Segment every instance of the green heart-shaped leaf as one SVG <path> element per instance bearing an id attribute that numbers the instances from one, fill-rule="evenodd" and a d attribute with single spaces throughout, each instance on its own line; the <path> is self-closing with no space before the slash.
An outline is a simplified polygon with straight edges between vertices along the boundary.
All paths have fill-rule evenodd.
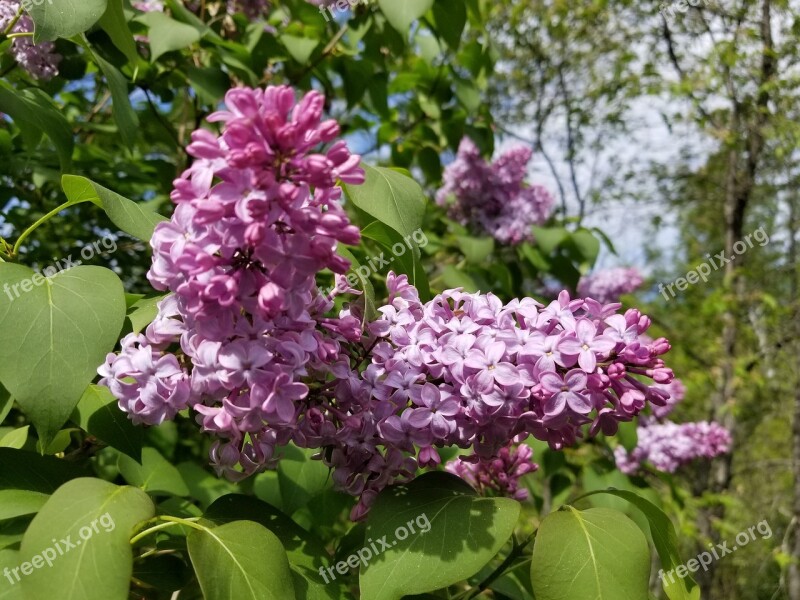
<path id="1" fill-rule="evenodd" d="M 291 600 L 295 598 L 292 578 L 286 553 L 277 537 L 263 526 L 251 521 L 235 521 L 218 527 L 198 529 L 191 532 L 187 539 L 189 554 L 205 598 L 211 600 Z"/>
<path id="2" fill-rule="evenodd" d="M 366 173 L 366 182 L 360 186 L 346 185 L 345 189 L 349 198 L 356 206 L 404 236 L 410 236 L 420 228 L 425 211 L 426 197 L 420 185 L 411 178 L 391 169 L 362 165 Z"/>
<path id="3" fill-rule="evenodd" d="M 446 587 L 474 575 L 497 554 L 512 534 L 520 512 L 520 504 L 509 498 L 482 498 L 461 479 L 449 474 L 438 472 L 423 475 L 409 484 L 387 488 L 378 497 L 369 514 L 365 548 L 375 548 L 380 552 L 368 560 L 368 567 L 362 564 L 360 576 L 362 600 L 398 600 L 406 595 L 421 594 Z"/>
<path id="4" fill-rule="evenodd" d="M 130 536 L 135 525 L 152 517 L 155 511 L 153 503 L 144 492 L 128 486 L 120 487 L 99 479 L 81 478 L 66 483 L 55 492 L 31 523 L 23 538 L 19 558 L 23 563 L 20 571 L 22 588 L 28 598 L 58 598 L 62 600 L 127 600 L 133 564 Z"/>
<path id="5" fill-rule="evenodd" d="M 406 35 L 412 23 L 423 15 L 434 6 L 434 0 L 379 0 L 378 3 L 387 20 L 401 34 Z"/>
<path id="6" fill-rule="evenodd" d="M 531 564 L 531 577 L 536 600 L 594 599 L 599 600 L 641 600 L 648 597 L 648 585 L 650 569 L 650 554 L 647 541 L 640 528 L 623 513 L 605 508 L 593 508 L 583 512 L 567 506 L 564 510 L 549 514 L 542 522 L 537 533 Z"/>
<path id="7" fill-rule="evenodd" d="M 43 446 L 47 446 L 70 415 L 108 353 L 115 345 L 125 317 L 125 301 L 123 287 L 119 279 L 111 270 L 93 266 L 76 266 L 47 278 L 22 265 L 2 263 L 0 267 L 0 344 L 4 349 L 4 358 L 0 363 L 0 380 L 34 423 Z"/>
<path id="8" fill-rule="evenodd" d="M 25 7 L 35 25 L 34 42 L 51 41 L 57 38 L 69 38 L 88 30 L 103 16 L 107 8 L 107 0 L 30 0 Z"/>

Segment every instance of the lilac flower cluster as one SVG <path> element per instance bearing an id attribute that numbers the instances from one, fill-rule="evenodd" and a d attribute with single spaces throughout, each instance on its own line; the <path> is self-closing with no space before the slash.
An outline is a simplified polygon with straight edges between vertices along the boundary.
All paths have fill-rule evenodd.
<path id="1" fill-rule="evenodd" d="M 683 423 L 679 424 L 668 421 L 661 423 L 651 423 L 645 418 L 643 423 L 637 428 L 638 438 L 637 447 L 630 453 L 620 446 L 615 449 L 615 456 L 618 468 L 626 474 L 636 474 L 647 462 L 659 471 L 673 473 L 680 467 L 699 459 L 711 459 L 730 451 L 732 442 L 729 431 L 717 423 L 704 421 Z"/>
<path id="2" fill-rule="evenodd" d="M 11 53 L 20 66 L 34 78 L 45 81 L 50 79 L 58 74 L 58 66 L 62 58 L 60 54 L 55 52 L 55 45 L 51 42 L 42 42 L 34 44 L 31 36 L 15 37 L 11 44 Z M 20 10 L 20 3 L 14 0 L 0 0 L 0 32 L 5 32 L 16 18 Z M 23 13 L 8 33 L 29 33 L 34 31 L 34 23 L 29 16 Z"/>
<path id="3" fill-rule="evenodd" d="M 438 204 L 448 209 L 449 216 L 460 223 L 493 237 L 504 244 L 516 244 L 532 239 L 532 226 L 544 223 L 551 214 L 554 202 L 553 198 L 544 187 L 536 185 L 528 186 L 524 183 L 528 164 L 532 155 L 530 150 L 523 147 L 512 149 L 490 164 L 484 160 L 475 144 L 469 138 L 463 138 L 455 161 L 444 170 L 444 186 L 438 191 L 436 199 Z"/>
<path id="4" fill-rule="evenodd" d="M 269 465 L 276 444 L 288 443 L 298 426 L 297 419 L 310 390 L 305 381 L 323 381 L 334 363 L 343 359 L 342 343 L 360 340 L 360 318 L 346 313 L 339 318 L 324 318 L 331 305 L 316 289 L 315 276 L 324 269 L 343 274 L 350 265 L 336 253 L 337 243 L 359 244 L 360 232 L 349 221 L 340 203 L 341 189 L 335 186 L 336 179 L 358 185 L 365 178 L 357 157 L 338 138 L 340 126 L 333 120 L 322 121 L 324 97 L 311 91 L 298 104 L 290 87 L 271 87 L 265 90 L 233 89 L 226 96 L 227 109 L 211 115 L 208 120 L 225 124 L 219 137 L 204 129 L 195 131 L 187 151 L 196 161 L 174 184 L 172 199 L 177 204 L 172 220 L 158 225 L 152 239 L 153 264 L 148 276 L 155 288 L 172 292 L 159 306 L 159 316 L 142 335 L 130 335 L 123 340 L 121 355 L 110 354 L 99 371 L 125 411 L 138 423 L 157 424 L 192 406 L 204 430 L 221 438 L 212 449 L 212 460 L 220 472 L 234 478 L 251 474 Z M 315 151 L 329 143 L 326 153 Z M 297 431 L 297 440 L 309 434 Z"/>
<path id="5" fill-rule="evenodd" d="M 504 304 L 492 294 L 470 294 L 455 290 L 445 292 L 424 305 L 420 303 L 415 290 L 404 277 L 390 277 L 391 304 L 380 309 L 384 317 L 369 326 L 372 332 L 388 339 L 373 350 L 373 367 L 381 367 L 390 375 L 372 384 L 372 394 L 393 397 L 399 389 L 418 406 L 436 412 L 434 436 L 459 447 L 473 447 L 478 457 L 491 458 L 517 434 L 530 433 L 557 449 L 572 443 L 581 435 L 581 426 L 591 423 L 590 434 L 602 430 L 612 436 L 619 421 L 628 421 L 650 402 L 663 405 L 666 395 L 641 380 L 646 379 L 668 384 L 674 376 L 659 357 L 671 349 L 666 339 L 641 341 L 651 321 L 634 309 L 618 315 L 619 304 L 603 305 L 591 299 L 571 299 L 566 291 L 546 307 L 529 298 Z"/>
<path id="6" fill-rule="evenodd" d="M 522 501 L 529 498 L 528 490 L 520 487 L 520 479 L 525 475 L 538 469 L 538 465 L 533 462 L 533 450 L 524 444 L 506 446 L 499 451 L 496 458 L 481 460 L 476 457 L 466 459 L 462 457 L 449 462 L 445 466 L 445 470 L 462 478 L 480 493 L 484 495 L 495 495 L 513 498 Z"/>
<path id="7" fill-rule="evenodd" d="M 361 519 L 385 486 L 412 478 L 419 467 L 438 467 L 441 461 L 436 448 L 454 446 L 472 450 L 476 481 L 487 487 L 489 478 L 514 496 L 518 477 L 529 469 L 529 454 L 507 447 L 532 435 L 557 449 L 600 431 L 612 435 L 620 421 L 629 421 L 649 404 L 664 405 L 668 394 L 655 385 L 671 383 L 673 376 L 660 357 L 671 348 L 666 340 L 645 337 L 651 321 L 634 309 L 619 315 L 620 305 L 572 298 L 565 292 L 546 307 L 529 298 L 504 304 L 493 295 L 447 291 L 424 305 L 405 276 L 388 275 L 389 304 L 380 309 L 382 317 L 364 327 L 364 317 L 355 303 L 331 317 L 334 303 L 316 288 L 316 275 L 326 269 L 341 276 L 350 265 L 336 253 L 337 244 L 358 245 L 361 233 L 345 216 L 336 182 L 363 183 L 364 172 L 341 140 L 337 122 L 322 120 L 323 96 L 311 91 L 298 104 L 291 88 L 271 87 L 265 90 L 233 89 L 226 96 L 226 108 L 208 118 L 223 125 L 221 135 L 198 129 L 187 150 L 195 162 L 174 184 L 172 199 L 176 205 L 172 220 L 158 225 L 152 239 L 153 263 L 148 276 L 155 289 L 171 292 L 159 305 L 159 315 L 143 334 L 126 336 L 119 355 L 110 354 L 98 371 L 132 421 L 153 426 L 189 409 L 203 430 L 216 437 L 210 458 L 218 473 L 237 480 L 276 464 L 276 448 L 288 444 L 318 449 L 338 488 L 360 498 L 351 517 Z M 354 293 L 346 286 L 336 286 L 343 293 Z"/>
<path id="8" fill-rule="evenodd" d="M 668 396 L 666 402 L 663 406 L 655 405 L 652 406 L 652 413 L 659 420 L 664 419 L 671 414 L 677 405 L 684 399 L 686 392 L 686 387 L 680 379 L 676 378 L 669 384 L 656 384 L 655 387 L 665 392 Z"/>
<path id="9" fill-rule="evenodd" d="M 637 268 L 612 268 L 599 271 L 581 278 L 577 290 L 579 295 L 594 298 L 601 302 L 617 302 L 623 294 L 632 293 L 641 286 L 644 280 Z"/>
<path id="10" fill-rule="evenodd" d="M 379 309 L 384 317 L 370 324 L 369 331 L 380 339 L 371 350 L 371 363 L 362 373 L 354 372 L 336 387 L 337 404 L 347 410 L 342 416 L 358 427 L 354 441 L 334 450 L 335 480 L 363 495 L 355 516 L 362 515 L 387 478 L 398 481 L 411 475 L 413 462 L 406 462 L 410 454 L 421 467 L 436 467 L 440 462 L 436 447 L 453 446 L 472 450 L 475 460 L 489 461 L 499 456 L 512 438 L 519 442 L 532 435 L 558 450 L 584 436 L 583 426 L 589 425 L 588 434 L 615 434 L 619 421 L 629 421 L 649 403 L 663 404 L 666 396 L 645 381 L 669 383 L 673 376 L 660 357 L 671 348 L 665 339 L 642 342 L 651 321 L 634 309 L 618 315 L 619 304 L 603 305 L 593 300 L 571 299 L 566 291 L 546 308 L 530 298 L 504 304 L 492 294 L 470 294 L 455 290 L 446 291 L 424 305 L 405 276 L 388 275 L 389 304 Z"/>
<path id="11" fill-rule="evenodd" d="M 652 404 L 652 417 L 641 416 L 637 429 L 638 444 L 630 454 L 621 446 L 615 447 L 615 459 L 620 470 L 627 474 L 634 474 L 640 471 L 644 463 L 648 463 L 659 471 L 673 473 L 680 467 L 698 459 L 710 459 L 730 451 L 732 440 L 729 432 L 722 426 L 714 422 L 689 422 L 679 424 L 666 419 L 684 398 L 686 393 L 686 388 L 682 381 L 677 378 L 666 384 L 656 384 L 652 387 L 667 398 L 663 404 Z"/>

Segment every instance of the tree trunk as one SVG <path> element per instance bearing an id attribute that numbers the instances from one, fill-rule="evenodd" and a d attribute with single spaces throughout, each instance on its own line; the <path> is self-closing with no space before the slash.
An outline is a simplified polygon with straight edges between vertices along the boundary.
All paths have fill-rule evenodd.
<path id="1" fill-rule="evenodd" d="M 729 154 L 724 211 L 725 223 L 725 257 L 737 256 L 733 246 L 744 237 L 744 225 L 747 208 L 755 187 L 759 164 L 764 147 L 764 129 L 768 121 L 769 89 L 767 85 L 775 74 L 771 17 L 771 0 L 763 0 L 760 27 L 762 47 L 762 58 L 759 81 L 760 85 L 752 116 L 748 115 L 736 96 L 734 82 L 728 81 L 732 104 L 730 120 L 731 131 L 739 131 L 741 144 L 731 149 Z M 728 295 L 723 319 L 722 346 L 724 353 L 717 391 L 712 400 L 712 417 L 730 430 L 736 448 L 736 423 L 732 409 L 736 400 L 736 371 L 738 356 L 739 321 L 742 316 L 740 310 L 745 300 L 746 282 L 742 273 L 744 255 L 739 261 L 727 261 L 724 272 L 724 285 Z M 726 492 L 731 484 L 733 452 L 715 460 L 710 471 L 708 489 L 717 494 Z M 718 505 L 701 515 L 700 530 L 716 543 L 718 537 L 712 523 L 725 517 L 724 505 Z M 724 597 L 716 575 L 716 564 L 712 563 L 709 570 L 699 581 L 703 597 Z"/>
<path id="2" fill-rule="evenodd" d="M 800 291 L 800 274 L 798 262 L 797 234 L 800 227 L 800 198 L 794 196 L 790 199 L 789 238 L 789 254 L 788 259 L 791 276 L 791 294 L 794 305 L 790 314 L 797 329 L 794 342 L 796 362 L 795 374 L 799 377 L 795 387 L 792 435 L 792 444 L 794 487 L 793 512 L 792 527 L 794 528 L 791 546 L 792 561 L 788 570 L 788 596 L 790 600 L 800 600 L 800 525 L 800 468 L 800 315 L 798 309 L 798 291 Z"/>

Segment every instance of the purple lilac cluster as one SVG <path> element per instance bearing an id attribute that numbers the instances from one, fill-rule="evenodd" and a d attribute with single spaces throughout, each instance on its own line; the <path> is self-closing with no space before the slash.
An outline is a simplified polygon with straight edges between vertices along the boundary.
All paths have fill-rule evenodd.
<path id="1" fill-rule="evenodd" d="M 581 278 L 577 290 L 579 295 L 594 298 L 602 302 L 617 302 L 622 295 L 632 293 L 641 286 L 644 280 L 637 268 L 624 268 L 620 267 L 601 270 Z"/>
<path id="2" fill-rule="evenodd" d="M 686 392 L 686 387 L 680 379 L 676 378 L 668 384 L 656 384 L 657 388 L 665 392 L 668 396 L 666 402 L 663 406 L 655 405 L 652 406 L 652 413 L 659 420 L 664 419 L 671 414 L 677 405 L 684 399 Z"/>
<path id="3" fill-rule="evenodd" d="M 13 39 L 11 46 L 11 53 L 20 66 L 34 78 L 45 81 L 50 79 L 58 74 L 58 66 L 62 59 L 61 55 L 55 52 L 55 46 L 51 41 L 34 44 L 31 36 L 21 36 Z M 0 32 L 5 32 L 17 16 L 20 9 L 20 3 L 13 0 L 0 0 Z M 29 33 L 34 31 L 34 23 L 29 16 L 23 13 L 8 33 Z"/>
<path id="4" fill-rule="evenodd" d="M 350 265 L 336 253 L 337 243 L 359 244 L 360 232 L 349 221 L 341 206 L 338 180 L 360 185 L 365 178 L 357 157 L 338 138 L 340 128 L 334 120 L 322 120 L 324 97 L 311 91 L 298 104 L 290 87 L 271 87 L 265 90 L 233 89 L 226 96 L 226 109 L 209 116 L 210 121 L 224 123 L 220 137 L 203 128 L 194 132 L 187 151 L 196 161 L 174 184 L 172 199 L 176 205 L 172 220 L 158 225 L 152 239 L 153 264 L 148 276 L 155 288 L 172 292 L 159 306 L 159 316 L 142 335 L 130 335 L 123 340 L 121 355 L 110 354 L 99 371 L 125 411 L 138 423 L 157 424 L 192 406 L 203 429 L 219 437 L 212 450 L 212 460 L 219 471 L 235 479 L 260 470 L 270 463 L 276 445 L 309 435 L 298 430 L 298 417 L 310 392 L 306 381 L 323 381 L 336 361 L 350 361 L 341 348 L 344 342 L 356 342 L 361 338 L 360 318 L 345 312 L 338 318 L 325 318 L 333 303 L 317 293 L 315 275 L 324 269 L 343 274 Z"/>
<path id="5" fill-rule="evenodd" d="M 525 475 L 538 469 L 538 465 L 533 462 L 533 450 L 525 444 L 512 444 L 501 449 L 498 453 L 497 457 L 486 460 L 458 458 L 445 464 L 445 470 L 462 478 L 480 493 L 484 495 L 496 495 L 513 498 L 522 501 L 529 498 L 529 490 L 520 487 L 520 479 Z"/>
<path id="6" fill-rule="evenodd" d="M 389 305 L 380 308 L 383 317 L 369 325 L 370 333 L 380 339 L 371 350 L 371 364 L 361 373 L 355 371 L 335 388 L 337 403 L 347 411 L 341 416 L 357 426 L 354 439 L 334 451 L 335 480 L 362 493 L 360 509 L 365 511 L 387 474 L 391 481 L 409 476 L 414 462 L 407 462 L 410 454 L 421 467 L 437 467 L 440 459 L 435 447 L 454 446 L 473 451 L 470 460 L 490 461 L 499 456 L 511 439 L 519 442 L 532 435 L 559 450 L 587 434 L 615 434 L 619 421 L 629 421 L 649 404 L 664 404 L 667 395 L 646 382 L 670 383 L 674 375 L 660 357 L 670 349 L 668 340 L 642 341 L 651 321 L 634 309 L 618 314 L 619 304 L 604 305 L 593 300 L 571 299 L 566 291 L 546 307 L 529 298 L 504 304 L 492 294 L 470 294 L 457 290 L 446 291 L 424 305 L 405 276 L 388 275 Z"/>
<path id="7" fill-rule="evenodd" d="M 655 384 L 655 387 L 668 397 L 663 405 L 652 404 L 652 417 L 641 417 L 637 429 L 638 444 L 629 454 L 622 446 L 615 447 L 615 456 L 618 467 L 625 473 L 634 474 L 640 471 L 644 463 L 648 463 L 659 471 L 673 473 L 680 467 L 698 459 L 710 459 L 730 451 L 732 440 L 729 432 L 722 426 L 714 422 L 698 422 L 676 423 L 666 419 L 684 398 L 686 393 L 686 386 L 677 378 L 666 384 Z"/>
<path id="8" fill-rule="evenodd" d="M 544 187 L 537 185 L 529 186 L 525 184 L 527 166 L 533 153 L 525 147 L 515 148 L 502 155 L 494 163 L 486 163 L 474 142 L 464 137 L 459 147 L 456 160 L 445 169 L 443 186 L 438 192 L 436 198 L 438 204 L 447 208 L 450 217 L 464 225 L 491 236 L 505 244 L 518 244 L 532 239 L 532 226 L 544 223 L 549 218 L 555 201 Z"/>
<path id="9" fill-rule="evenodd" d="M 729 431 L 717 423 L 704 421 L 683 423 L 680 424 L 668 421 L 661 423 L 650 422 L 645 418 L 638 429 L 638 445 L 630 454 L 619 445 L 615 450 L 615 456 L 618 468 L 625 473 L 634 474 L 641 470 L 643 464 L 648 463 L 659 471 L 673 473 L 680 467 L 699 459 L 708 460 L 730 452 L 732 441 Z"/>

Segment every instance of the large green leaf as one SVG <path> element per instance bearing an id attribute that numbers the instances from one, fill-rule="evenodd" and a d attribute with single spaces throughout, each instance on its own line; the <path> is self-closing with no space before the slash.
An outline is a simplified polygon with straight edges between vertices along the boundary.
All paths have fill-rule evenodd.
<path id="1" fill-rule="evenodd" d="M 119 408 L 115 399 L 108 388 L 104 386 L 90 385 L 85 391 L 72 415 L 72 420 L 89 433 L 114 448 L 136 460 L 140 460 L 144 435 L 143 428 L 134 426 L 126 416 Z"/>
<path id="2" fill-rule="evenodd" d="M 383 551 L 370 560 L 368 566 L 362 566 L 360 576 L 362 600 L 398 600 L 405 595 L 420 594 L 443 588 L 474 575 L 496 555 L 510 537 L 519 516 L 520 506 L 516 501 L 505 498 L 482 498 L 462 480 L 450 474 L 437 472 L 423 475 L 409 484 L 390 487 L 380 494 L 368 517 L 367 540 L 383 540 L 389 545 L 388 550 L 381 542 L 376 548 Z M 407 539 L 401 539 L 400 527 L 406 529 Z M 425 533 L 426 521 L 431 528 Z"/>
<path id="3" fill-rule="evenodd" d="M 122 0 L 108 0 L 107 9 L 98 23 L 109 36 L 114 44 L 126 57 L 130 63 L 135 65 L 139 59 L 135 40 L 126 20 Z"/>
<path id="4" fill-rule="evenodd" d="M 286 553 L 277 537 L 261 525 L 251 521 L 236 521 L 216 527 L 192 531 L 187 540 L 190 557 L 205 598 L 209 600 L 291 600 L 295 598 L 292 578 Z"/>
<path id="5" fill-rule="evenodd" d="M 47 135 L 53 143 L 59 158 L 62 170 L 69 170 L 71 163 L 71 158 L 74 146 L 74 141 L 71 127 L 58 107 L 48 95 L 38 88 L 16 89 L 0 80 L 0 111 L 9 115 L 23 132 L 31 129 Z"/>
<path id="6" fill-rule="evenodd" d="M 673 525 L 666 513 L 653 503 L 631 491 L 614 489 L 593 491 L 581 497 L 586 497 L 601 494 L 607 494 L 621 498 L 632 504 L 644 514 L 648 522 L 652 539 L 658 553 L 664 572 L 668 574 L 672 572 L 679 566 L 684 564 L 678 549 L 677 535 Z M 685 578 L 677 577 L 666 577 L 662 578 L 663 587 L 669 600 L 700 600 L 700 588 L 688 574 Z"/>
<path id="7" fill-rule="evenodd" d="M 558 247 L 564 242 L 569 239 L 570 235 L 569 231 L 564 228 L 559 226 L 553 227 L 543 227 L 533 226 L 532 229 L 537 247 L 541 249 L 545 256 L 549 256 Z"/>
<path id="8" fill-rule="evenodd" d="M 155 448 L 145 446 L 142 450 L 142 459 L 141 464 L 128 456 L 124 455 L 119 456 L 118 464 L 121 474 L 127 482 L 152 494 L 163 494 L 179 496 L 189 496 L 189 490 L 176 467 L 164 458 Z"/>
<path id="9" fill-rule="evenodd" d="M 31 0 L 25 3 L 25 7 L 35 24 L 34 43 L 54 40 L 59 37 L 64 38 L 69 38 L 88 30 L 105 14 L 107 6 L 107 0 Z"/>
<path id="10" fill-rule="evenodd" d="M 134 526 L 154 516 L 155 508 L 149 497 L 141 491 L 128 486 L 120 487 L 99 479 L 83 478 L 68 482 L 58 489 L 33 520 L 22 540 L 20 560 L 33 563 L 32 573 L 22 578 L 22 586 L 27 598 L 57 598 L 61 600 L 127 600 L 133 564 L 133 558 L 129 539 Z M 36 560 L 37 555 L 45 560 Z"/>
<path id="11" fill-rule="evenodd" d="M 594 263 L 600 251 L 600 240 L 590 231 L 586 229 L 580 229 L 573 233 L 570 239 L 571 244 L 575 246 L 586 264 L 590 265 Z"/>
<path id="12" fill-rule="evenodd" d="M 144 22 L 149 28 L 148 36 L 150 43 L 151 59 L 154 63 L 164 53 L 185 48 L 200 40 L 201 34 L 197 28 L 175 20 L 163 13 L 153 11 L 137 17 L 137 20 Z"/>
<path id="13" fill-rule="evenodd" d="M 287 515 L 271 505 L 255 498 L 238 494 L 229 494 L 216 500 L 204 513 L 204 519 L 212 521 L 219 525 L 239 520 L 247 520 L 259 523 L 276 535 L 286 550 L 290 563 L 294 566 L 305 567 L 316 571 L 327 554 L 323 543 L 296 523 Z"/>
<path id="14" fill-rule="evenodd" d="M 319 40 L 310 38 L 297 36 L 288 34 L 284 34 L 279 37 L 280 40 L 286 48 L 292 58 L 302 64 L 306 64 L 309 60 L 315 49 L 319 44 Z"/>
<path id="15" fill-rule="evenodd" d="M 648 597 L 648 585 L 650 569 L 650 555 L 646 538 L 638 526 L 623 513 L 605 508 L 593 508 L 582 512 L 570 507 L 550 514 L 541 523 L 536 537 L 531 566 L 531 577 L 536 600 L 642 600 Z"/>
<path id="16" fill-rule="evenodd" d="M 460 44 L 462 35 L 467 22 L 467 10 L 466 3 L 462 0 L 436 0 L 433 7 L 433 12 L 436 29 L 439 34 L 453 50 L 457 50 Z"/>
<path id="17" fill-rule="evenodd" d="M 104 59 L 98 53 L 93 53 L 93 57 L 105 77 L 107 83 L 112 96 L 113 115 L 123 142 L 127 146 L 132 146 L 135 142 L 139 127 L 138 117 L 132 105 L 129 95 L 128 81 L 122 73 L 113 65 Z"/>
<path id="18" fill-rule="evenodd" d="M 420 185 L 411 178 L 391 169 L 362 165 L 366 172 L 366 182 L 360 186 L 344 185 L 349 198 L 356 206 L 404 236 L 410 236 L 421 226 L 425 211 L 426 198 Z"/>
<path id="19" fill-rule="evenodd" d="M 424 15 L 434 4 L 434 0 L 378 0 L 379 6 L 389 22 L 398 32 L 404 35 L 408 33 L 410 27 L 413 22 Z"/>
<path id="20" fill-rule="evenodd" d="M 90 201 L 104 210 L 113 223 L 123 231 L 143 241 L 149 241 L 157 224 L 168 219 L 146 208 L 84 177 L 65 174 L 62 178 L 62 186 L 68 199 L 76 203 Z"/>
<path id="21" fill-rule="evenodd" d="M 44 446 L 48 445 L 53 437 L 70 415 L 107 354 L 115 345 L 125 317 L 124 290 L 118 277 L 108 269 L 92 266 L 77 266 L 46 278 L 21 265 L 2 263 L 0 267 L 0 284 L 6 293 L 0 296 L 0 346 L 4 348 L 5 356 L 0 363 L 0 380 L 34 423 Z"/>

